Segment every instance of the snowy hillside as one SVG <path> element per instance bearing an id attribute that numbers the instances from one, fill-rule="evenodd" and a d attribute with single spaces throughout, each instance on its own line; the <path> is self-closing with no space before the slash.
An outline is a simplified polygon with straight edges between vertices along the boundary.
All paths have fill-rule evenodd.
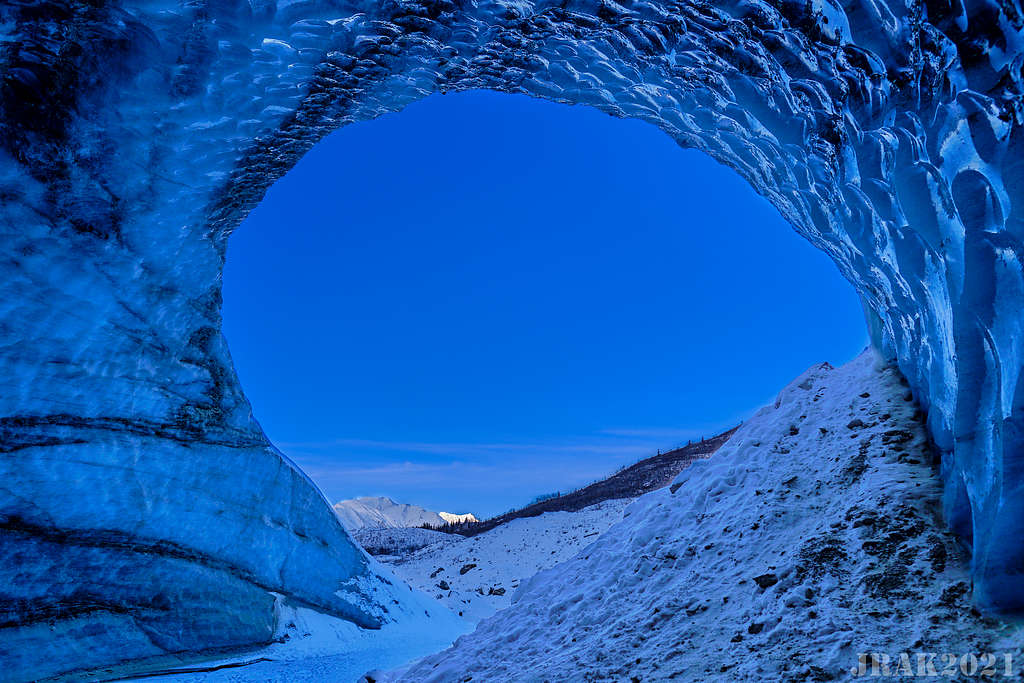
<path id="1" fill-rule="evenodd" d="M 671 487 L 641 497 L 626 510 L 624 519 L 575 557 L 524 582 L 511 607 L 485 620 L 448 650 L 426 658 L 406 670 L 374 677 L 402 681 L 635 680 L 808 681 L 846 678 L 862 652 L 889 653 L 897 662 L 899 652 L 1011 653 L 1024 662 L 1024 631 L 973 612 L 967 560 L 940 519 L 941 489 L 921 418 L 899 373 L 879 367 L 874 352 L 867 352 L 838 370 L 824 364 L 808 370 L 751 418 L 714 457 L 686 468 Z M 462 554 L 443 567 L 448 578 L 459 561 L 473 561 Z"/>
<path id="2" fill-rule="evenodd" d="M 735 427 L 710 438 L 688 444 L 641 460 L 618 471 L 605 478 L 573 491 L 547 498 L 469 526 L 457 532 L 467 535 L 475 535 L 509 523 L 513 520 L 534 517 L 545 513 L 558 511 L 575 512 L 608 500 L 634 499 L 642 495 L 669 485 L 682 470 L 697 460 L 711 457 L 736 432 Z"/>
<path id="3" fill-rule="evenodd" d="M 419 527 L 425 524 L 440 526 L 451 521 L 477 521 L 473 514 L 456 514 L 445 512 L 435 512 L 416 505 L 400 504 L 387 497 L 363 497 L 338 502 L 334 506 L 335 512 L 347 529 L 351 531 L 366 528 L 394 528 Z"/>
<path id="4" fill-rule="evenodd" d="M 536 517 L 517 519 L 479 535 L 467 538 L 446 534 L 448 539 L 428 545 L 408 556 L 383 557 L 397 576 L 414 588 L 424 591 L 467 620 L 475 622 L 509 605 L 513 594 L 523 580 L 572 557 L 620 520 L 629 500 L 612 500 L 574 512 L 550 512 Z M 437 533 L 418 529 L 398 531 Z"/>
<path id="5" fill-rule="evenodd" d="M 439 531 L 414 527 L 403 528 L 381 527 L 368 527 L 352 532 L 353 538 L 370 554 L 385 562 L 404 558 L 416 551 L 435 544 L 448 544 L 461 542 L 464 537 Z"/>

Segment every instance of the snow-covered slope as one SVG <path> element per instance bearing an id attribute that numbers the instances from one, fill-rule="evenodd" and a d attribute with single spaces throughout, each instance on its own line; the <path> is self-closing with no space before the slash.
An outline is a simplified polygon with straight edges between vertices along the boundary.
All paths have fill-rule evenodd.
<path id="1" fill-rule="evenodd" d="M 452 540 L 433 543 L 409 555 L 385 558 L 397 576 L 413 587 L 433 596 L 450 609 L 473 623 L 510 605 L 512 595 L 522 580 L 572 557 L 621 519 L 622 511 L 631 500 L 611 500 L 574 512 L 550 512 L 536 517 L 519 519 L 470 538 L 448 535 Z"/>
<path id="2" fill-rule="evenodd" d="M 393 528 L 418 527 L 427 524 L 439 526 L 452 521 L 477 521 L 473 514 L 454 514 L 446 512 L 434 512 L 420 506 L 397 503 L 388 497 L 362 497 L 338 502 L 334 506 L 335 512 L 349 531 L 367 528 Z"/>
<path id="3" fill-rule="evenodd" d="M 668 486 L 682 470 L 695 460 L 710 457 L 730 438 L 737 426 L 712 437 L 651 456 L 619 470 L 609 476 L 578 489 L 550 497 L 546 497 L 520 508 L 486 519 L 459 531 L 468 535 L 479 534 L 518 519 L 533 517 L 549 512 L 575 512 L 608 500 L 631 500 L 655 490 Z"/>
<path id="4" fill-rule="evenodd" d="M 574 558 L 525 581 L 509 608 L 487 619 L 450 649 L 385 678 L 408 681 L 635 680 L 807 681 L 845 678 L 861 652 L 1013 653 L 1017 662 L 1024 661 L 1022 629 L 972 612 L 967 560 L 940 519 L 941 491 L 922 421 L 898 372 L 881 366 L 870 351 L 838 370 L 824 364 L 808 370 L 744 425 L 716 455 L 683 471 L 671 487 L 641 497 L 626 510 L 624 519 Z"/>
<path id="5" fill-rule="evenodd" d="M 464 540 L 462 536 L 430 529 L 411 527 L 406 528 L 368 527 L 353 532 L 354 539 L 370 554 L 385 562 L 403 559 L 419 549 L 437 544 L 447 544 L 458 543 Z"/>

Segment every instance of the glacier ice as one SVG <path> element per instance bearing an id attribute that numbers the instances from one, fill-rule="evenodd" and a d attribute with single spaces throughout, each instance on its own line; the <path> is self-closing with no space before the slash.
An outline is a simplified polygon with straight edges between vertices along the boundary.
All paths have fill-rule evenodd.
<path id="1" fill-rule="evenodd" d="M 975 601 L 985 609 L 1024 610 L 1024 547 L 1013 541 L 1024 529 L 1024 315 L 1024 15 L 1019 0 L 842 0 L 476 0 L 196 0 L 192 2 L 17 0 L 0 4 L 0 221 L 3 274 L 0 278 L 0 442 L 3 482 L 0 486 L 1 658 L 37 675 L 71 665 L 99 666 L 115 659 L 256 642 L 270 637 L 277 599 L 293 599 L 371 626 L 387 617 L 362 586 L 375 575 L 313 485 L 266 441 L 239 387 L 220 328 L 220 277 L 227 237 L 273 182 L 326 133 L 395 110 L 432 93 L 485 88 L 592 106 L 615 116 L 642 119 L 733 168 L 778 208 L 800 234 L 830 255 L 864 300 L 874 344 L 901 367 L 927 414 L 930 433 L 941 451 L 947 520 L 971 549 Z"/>

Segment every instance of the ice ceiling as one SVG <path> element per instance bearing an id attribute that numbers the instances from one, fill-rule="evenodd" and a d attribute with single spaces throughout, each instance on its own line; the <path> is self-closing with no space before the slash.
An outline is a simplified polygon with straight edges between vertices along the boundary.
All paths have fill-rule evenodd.
<path id="1" fill-rule="evenodd" d="M 370 627 L 389 617 L 375 577 L 334 519 L 316 488 L 265 440 L 242 395 L 220 331 L 220 277 L 227 238 L 269 186 L 330 130 L 400 108 L 433 92 L 485 88 L 592 106 L 615 116 L 648 120 L 686 147 L 698 148 L 735 169 L 779 208 L 801 234 L 832 257 L 866 302 L 874 343 L 897 360 L 924 408 L 942 459 L 948 521 L 972 548 L 976 600 L 983 608 L 1024 609 L 1024 384 L 1021 380 L 1024 228 L 1024 13 L 1018 0 L 899 2 L 707 2 L 662 0 L 452 1 L 229 0 L 81 2 L 17 0 L 0 5 L 0 181 L 3 276 L 0 280 L 0 451 L 2 658 L 35 673 L 68 669 L 67 642 L 78 646 L 76 666 L 101 665 L 117 659 L 266 640 L 272 630 L 274 594 L 323 608 Z M 51 627 L 64 632 L 64 650 L 55 650 Z"/>

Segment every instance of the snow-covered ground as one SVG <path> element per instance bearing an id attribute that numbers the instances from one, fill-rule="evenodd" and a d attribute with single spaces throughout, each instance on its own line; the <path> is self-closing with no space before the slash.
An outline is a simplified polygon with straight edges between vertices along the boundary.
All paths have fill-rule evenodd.
<path id="1" fill-rule="evenodd" d="M 131 676 L 133 680 L 150 680 L 165 683 L 237 683 L 258 681 L 264 683 L 320 682 L 345 683 L 358 680 L 367 670 L 398 666 L 449 646 L 458 636 L 471 630 L 472 626 L 424 594 L 411 589 L 391 574 L 386 567 L 375 565 L 381 575 L 392 581 L 392 617 L 397 617 L 378 630 L 362 629 L 349 622 L 305 608 L 281 605 L 276 642 L 265 648 L 230 657 L 212 657 L 204 661 L 194 661 L 174 667 L 145 667 L 119 672 L 120 676 Z"/>
<path id="2" fill-rule="evenodd" d="M 1024 632 L 1021 627 L 979 615 L 972 607 L 966 558 L 940 519 L 940 485 L 920 417 L 898 372 L 881 368 L 871 351 L 842 367 L 814 366 L 783 390 L 774 404 L 761 409 L 714 457 L 687 467 L 670 487 L 641 497 L 626 510 L 624 519 L 574 558 L 526 580 L 508 608 L 479 623 L 476 631 L 459 639 L 451 649 L 426 658 L 403 671 L 373 675 L 377 680 L 428 681 L 663 681 L 795 681 L 848 679 L 860 653 L 887 653 L 896 663 L 905 651 L 916 667 L 916 653 L 997 654 L 1012 654 L 1018 676 L 1024 663 Z"/>
<path id="3" fill-rule="evenodd" d="M 572 557 L 621 519 L 622 512 L 631 500 L 611 500 L 574 512 L 551 512 L 535 517 L 518 519 L 476 536 L 466 538 L 447 536 L 458 539 L 429 545 L 407 556 L 381 556 L 399 577 L 413 587 L 430 595 L 469 621 L 476 622 L 509 605 L 513 594 L 523 580 Z"/>

